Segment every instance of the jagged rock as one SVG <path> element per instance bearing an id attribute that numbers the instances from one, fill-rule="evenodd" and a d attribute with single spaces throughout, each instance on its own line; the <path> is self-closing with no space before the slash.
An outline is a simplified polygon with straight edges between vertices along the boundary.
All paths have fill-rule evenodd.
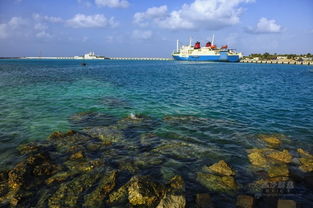
<path id="1" fill-rule="evenodd" d="M 198 173 L 197 176 L 197 181 L 198 181 L 204 186 L 210 190 L 212 191 L 223 192 L 233 191 L 237 189 L 237 185 L 233 177 L 231 176 L 219 176 L 208 173 Z"/>
<path id="2" fill-rule="evenodd" d="M 239 195 L 238 197 L 237 195 L 236 207 L 239 208 L 253 208 L 254 202 L 254 198 L 252 196 L 246 195 Z"/>
<path id="3" fill-rule="evenodd" d="M 80 199 L 82 193 L 93 186 L 94 184 L 101 176 L 100 174 L 96 172 L 91 172 L 93 173 L 86 173 L 66 183 L 62 183 L 53 195 L 49 198 L 48 202 L 48 206 L 51 207 L 55 208 L 72 207 L 80 207 L 79 204 L 79 197 Z"/>
<path id="4" fill-rule="evenodd" d="M 268 171 L 269 178 L 270 177 L 288 177 L 289 175 L 289 171 L 287 165 L 286 165 L 282 164 L 284 165 L 271 166 Z"/>
<path id="5" fill-rule="evenodd" d="M 104 161 L 100 159 L 94 159 L 96 160 L 92 160 L 74 161 L 68 161 L 64 162 L 64 165 L 73 172 L 86 172 L 91 171 L 96 168 L 104 165 Z"/>
<path id="6" fill-rule="evenodd" d="M 57 169 L 56 165 L 52 163 L 48 154 L 49 153 L 39 153 L 34 155 L 29 156 L 26 160 L 19 163 L 11 170 L 9 171 L 8 176 L 8 183 L 11 190 L 15 190 L 20 188 L 21 187 L 28 188 L 28 186 L 33 186 L 38 184 L 35 183 L 42 183 L 41 179 L 42 178 L 37 176 L 42 176 L 46 177 L 51 175 L 55 173 Z"/>
<path id="7" fill-rule="evenodd" d="M 249 161 L 250 161 L 252 165 L 262 167 L 266 167 L 268 166 L 268 162 L 265 157 L 264 157 L 262 153 L 258 152 L 253 152 L 248 155 Z"/>
<path id="8" fill-rule="evenodd" d="M 235 175 L 235 171 L 232 170 L 229 166 L 224 160 L 220 160 L 219 162 L 212 165 L 208 167 L 206 167 L 204 168 L 210 170 L 208 171 L 213 171 L 215 173 L 219 173 L 217 174 L 228 176 Z"/>
<path id="9" fill-rule="evenodd" d="M 211 197 L 208 193 L 200 193 L 196 195 L 196 207 L 199 208 L 214 208 L 214 206 L 212 202 Z"/>
<path id="10" fill-rule="evenodd" d="M 80 159 L 85 158 L 85 155 L 83 151 L 79 151 L 75 153 L 70 156 L 71 161 L 72 160 L 76 160 Z"/>
<path id="11" fill-rule="evenodd" d="M 151 206 L 156 205 L 156 204 L 160 199 L 163 195 L 164 190 L 161 186 L 161 185 L 152 181 L 149 177 L 145 176 L 133 176 L 129 182 L 130 184 L 128 188 L 128 196 L 129 202 L 133 205 L 142 205 Z"/>
<path id="12" fill-rule="evenodd" d="M 269 145 L 272 146 L 279 146 L 281 143 L 281 141 L 278 135 L 259 135 L 260 140 L 261 139 Z"/>
<path id="13" fill-rule="evenodd" d="M 93 191 L 89 194 L 85 196 L 85 200 L 84 205 L 86 207 L 103 207 L 104 199 L 108 194 L 112 191 L 116 184 L 117 174 L 117 170 L 116 172 L 115 170 L 108 173 L 100 180 L 99 184 L 95 189 L 94 191 Z"/>
<path id="14" fill-rule="evenodd" d="M 69 130 L 69 131 L 65 133 L 57 131 L 58 132 L 53 132 L 49 137 L 49 139 L 60 139 L 70 136 L 72 136 L 77 133 L 77 132 L 73 130 Z"/>
<path id="15" fill-rule="evenodd" d="M 55 182 L 60 182 L 64 181 L 74 174 L 75 173 L 67 172 L 58 172 L 58 173 L 47 179 L 45 181 L 46 184 L 49 185 Z"/>
<path id="16" fill-rule="evenodd" d="M 277 203 L 277 208 L 296 208 L 296 202 L 292 200 L 285 200 L 279 199 Z"/>
<path id="17" fill-rule="evenodd" d="M 299 160 L 301 164 L 299 167 L 302 171 L 306 172 L 310 172 L 313 171 L 313 158 L 300 158 Z"/>
<path id="18" fill-rule="evenodd" d="M 171 192 L 176 193 L 181 193 L 185 191 L 185 183 L 182 177 L 178 175 L 177 175 L 172 178 L 171 179 L 168 184 L 169 186 L 169 190 L 167 191 Z"/>
<path id="19" fill-rule="evenodd" d="M 185 208 L 186 204 L 186 200 L 184 196 L 183 195 L 165 194 L 163 198 L 162 198 L 160 202 L 157 206 L 157 208 Z"/>
<path id="20" fill-rule="evenodd" d="M 269 154 L 266 156 L 268 157 L 275 160 L 285 163 L 290 163 L 292 159 L 292 157 L 288 151 L 289 150 L 285 150 L 281 151 L 276 151 Z"/>
<path id="21" fill-rule="evenodd" d="M 123 204 L 127 202 L 128 200 L 128 191 L 129 183 L 127 183 L 122 186 L 116 191 L 113 192 L 109 194 L 109 199 L 108 197 L 107 203 L 110 205 Z"/>

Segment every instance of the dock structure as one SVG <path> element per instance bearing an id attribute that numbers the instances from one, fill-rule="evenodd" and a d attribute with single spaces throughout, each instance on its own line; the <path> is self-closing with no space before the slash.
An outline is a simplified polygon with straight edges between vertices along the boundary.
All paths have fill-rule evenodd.
<path id="1" fill-rule="evenodd" d="M 151 58 L 145 57 L 112 57 L 108 59 L 113 60 L 149 60 L 164 61 L 169 61 L 174 59 L 171 58 L 158 58 L 152 57 L 154 58 L 150 57 Z"/>
<path id="2" fill-rule="evenodd" d="M 250 60 L 244 59 L 239 62 L 244 63 L 251 63 L 268 64 L 285 64 L 302 65 L 313 65 L 313 61 L 290 61 L 274 60 Z"/>

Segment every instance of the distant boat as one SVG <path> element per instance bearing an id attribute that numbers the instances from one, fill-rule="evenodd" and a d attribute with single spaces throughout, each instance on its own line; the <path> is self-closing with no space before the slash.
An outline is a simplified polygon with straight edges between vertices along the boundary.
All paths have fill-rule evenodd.
<path id="1" fill-rule="evenodd" d="M 194 46 L 191 45 L 191 39 L 189 45 L 184 45 L 179 48 L 179 42 L 177 39 L 177 49 L 172 55 L 175 60 L 184 61 L 203 61 L 224 62 L 239 62 L 242 57 L 242 53 L 238 53 L 233 49 L 228 49 L 227 45 L 222 46 L 221 48 L 217 48 L 217 47 L 214 43 L 214 37 L 213 35 L 212 42 L 209 42 L 203 47 L 200 46 L 200 42 L 196 42 Z"/>

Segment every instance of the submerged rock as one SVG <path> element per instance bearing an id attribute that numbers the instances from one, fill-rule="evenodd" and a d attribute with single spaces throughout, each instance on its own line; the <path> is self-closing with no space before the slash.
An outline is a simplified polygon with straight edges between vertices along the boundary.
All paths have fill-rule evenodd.
<path id="1" fill-rule="evenodd" d="M 115 205 L 126 204 L 128 201 L 128 191 L 129 183 L 126 183 L 117 190 L 109 194 L 108 200 L 105 202 L 110 205 Z"/>
<path id="2" fill-rule="evenodd" d="M 270 177 L 288 177 L 289 175 L 289 173 L 288 166 L 284 164 L 282 165 L 271 166 L 268 171 L 269 178 Z"/>
<path id="3" fill-rule="evenodd" d="M 80 207 L 80 202 L 79 200 L 80 198 L 86 190 L 90 189 L 94 184 L 101 176 L 99 173 L 95 172 L 90 172 L 92 173 L 86 173 L 68 182 L 60 184 L 59 188 L 56 191 L 49 199 L 48 202 L 48 206 L 51 207 L 55 208 L 70 207 Z"/>
<path id="4" fill-rule="evenodd" d="M 282 151 L 276 151 L 269 154 L 266 156 L 268 157 L 281 162 L 286 163 L 290 163 L 292 161 L 292 157 L 290 153 L 289 154 L 288 150 L 284 150 Z"/>
<path id="5" fill-rule="evenodd" d="M 111 126 L 107 127 L 97 127 L 86 129 L 85 132 L 93 137 L 99 138 L 104 144 L 109 145 L 113 143 L 120 142 L 123 138 L 123 134 L 120 130 L 115 127 Z"/>
<path id="6" fill-rule="evenodd" d="M 277 203 L 277 208 L 296 208 L 297 206 L 296 207 L 296 202 L 293 200 L 285 200 L 279 199 Z"/>
<path id="7" fill-rule="evenodd" d="M 252 165 L 262 167 L 266 167 L 268 166 L 268 162 L 261 152 L 253 152 L 249 154 L 248 155 L 249 161 L 250 161 Z"/>
<path id="8" fill-rule="evenodd" d="M 302 157 L 307 158 L 313 158 L 313 155 L 308 152 L 304 151 L 302 148 L 298 148 L 297 151 Z"/>
<path id="9" fill-rule="evenodd" d="M 253 208 L 254 202 L 254 198 L 252 196 L 246 195 L 239 195 L 238 197 L 237 195 L 236 207 L 239 208 Z"/>
<path id="10" fill-rule="evenodd" d="M 300 158 L 299 160 L 301 164 L 299 167 L 302 171 L 307 172 L 312 172 L 313 170 L 313 158 Z"/>
<path id="11" fill-rule="evenodd" d="M 275 147 L 280 145 L 281 143 L 281 135 L 273 134 L 267 135 L 261 134 L 263 135 L 259 135 L 259 138 L 265 142 L 269 145 Z"/>
<path id="12" fill-rule="evenodd" d="M 206 193 L 198 193 L 200 194 L 196 194 L 196 204 L 197 208 L 214 208 L 214 206 L 212 202 L 210 194 Z"/>
<path id="13" fill-rule="evenodd" d="M 212 191 L 221 192 L 226 192 L 233 191 L 237 189 L 237 185 L 233 177 L 231 176 L 219 176 L 208 173 L 198 173 L 197 176 L 197 181 L 207 188 Z"/>
<path id="14" fill-rule="evenodd" d="M 107 126 L 115 124 L 117 122 L 117 118 L 112 115 L 107 114 L 99 112 L 81 112 L 73 115 L 69 118 L 70 123 L 74 124 L 75 126 L 82 127 L 90 127 L 103 126 Z"/>
<path id="15" fill-rule="evenodd" d="M 152 181 L 149 177 L 145 176 L 133 176 L 129 182 L 128 193 L 128 198 L 129 202 L 133 205 L 138 205 L 155 206 L 161 198 L 163 195 L 164 190 L 162 186 L 161 185 L 157 183 Z"/>
<path id="16" fill-rule="evenodd" d="M 183 195 L 165 194 L 163 198 L 162 198 L 160 202 L 157 206 L 157 208 L 185 208 L 186 204 L 186 200 L 184 196 Z"/>
<path id="17" fill-rule="evenodd" d="M 175 175 L 177 176 L 172 177 L 169 182 L 168 184 L 169 188 L 168 192 L 177 193 L 181 193 L 185 191 L 185 183 L 183 179 L 180 175 Z"/>
<path id="18" fill-rule="evenodd" d="M 74 175 L 76 173 L 70 172 L 59 172 L 49 178 L 45 180 L 45 182 L 48 186 L 49 185 L 56 182 L 62 182 L 66 180 L 70 177 Z"/>
<path id="19" fill-rule="evenodd" d="M 220 161 L 208 167 L 205 167 L 205 169 L 209 169 L 208 170 L 218 174 L 228 176 L 235 175 L 235 171 L 233 171 L 230 167 L 224 160 L 220 160 Z"/>
<path id="20" fill-rule="evenodd" d="M 116 185 L 117 173 L 117 171 L 113 170 L 115 171 L 108 172 L 100 181 L 97 187 L 90 193 L 84 197 L 85 199 L 84 206 L 87 207 L 103 207 L 104 202 L 104 198 L 111 192 Z"/>

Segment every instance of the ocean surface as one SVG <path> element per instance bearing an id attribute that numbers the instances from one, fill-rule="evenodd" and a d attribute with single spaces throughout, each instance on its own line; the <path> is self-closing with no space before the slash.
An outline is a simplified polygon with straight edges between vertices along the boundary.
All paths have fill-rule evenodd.
<path id="1" fill-rule="evenodd" d="M 153 126 L 143 126 L 139 132 L 123 136 L 134 141 L 143 143 L 141 134 L 152 133 L 161 137 L 166 141 L 184 142 L 182 149 L 175 146 L 166 149 L 158 148 L 161 142 L 151 141 L 151 149 L 163 154 L 163 163 L 157 166 L 162 168 L 161 173 L 165 178 L 174 174 L 180 174 L 190 179 L 191 185 L 194 172 L 206 164 L 211 164 L 220 160 L 226 161 L 244 177 L 238 181 L 244 183 L 254 177 L 249 170 L 249 162 L 246 149 L 266 147 L 256 136 L 260 134 L 277 134 L 283 138 L 283 148 L 293 151 L 300 147 L 309 152 L 313 153 L 313 73 L 309 72 L 313 66 L 268 64 L 224 63 L 209 63 L 165 61 L 113 61 L 109 60 L 93 61 L 86 61 L 87 66 L 81 66 L 79 60 L 0 60 L 0 170 L 11 168 L 21 159 L 16 150 L 17 146 L 28 142 L 45 140 L 54 131 L 66 131 L 72 129 L 79 131 L 92 127 L 113 125 L 117 121 L 130 116 L 141 116 L 149 118 L 154 121 Z M 303 189 L 302 193 L 293 197 L 307 205 L 312 203 L 312 190 Z"/>

